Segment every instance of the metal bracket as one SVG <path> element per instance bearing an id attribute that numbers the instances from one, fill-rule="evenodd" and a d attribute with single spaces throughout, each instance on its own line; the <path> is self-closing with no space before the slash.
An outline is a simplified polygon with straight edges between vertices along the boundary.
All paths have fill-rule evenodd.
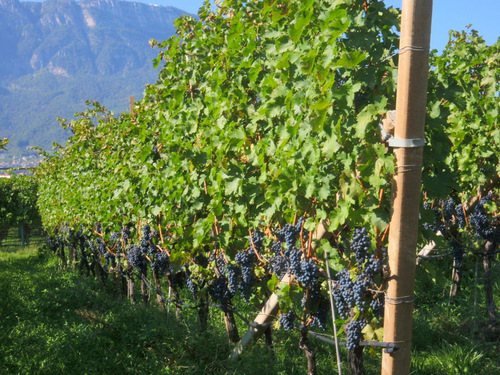
<path id="1" fill-rule="evenodd" d="M 425 139 L 423 138 L 407 139 L 403 139 L 392 137 L 391 136 L 388 140 L 388 144 L 390 147 L 397 148 L 408 148 L 423 147 L 425 144 Z"/>
<path id="2" fill-rule="evenodd" d="M 395 351 L 399 349 L 399 346 L 398 348 L 397 344 L 390 342 L 392 343 L 387 343 L 387 347 L 382 350 L 386 353 L 390 353 L 389 354 L 394 352 Z"/>

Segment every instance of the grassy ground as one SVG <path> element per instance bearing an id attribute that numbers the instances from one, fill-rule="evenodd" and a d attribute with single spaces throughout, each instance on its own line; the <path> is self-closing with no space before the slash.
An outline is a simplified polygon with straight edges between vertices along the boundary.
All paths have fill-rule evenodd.
<path id="1" fill-rule="evenodd" d="M 275 330 L 275 357 L 269 355 L 264 342 L 260 341 L 245 351 L 240 361 L 229 363 L 227 359 L 231 349 L 226 340 L 222 314 L 215 309 L 211 310 L 209 331 L 205 334 L 199 334 L 195 314 L 187 309 L 180 321 L 155 307 L 129 303 L 118 294 L 112 280 L 104 287 L 94 279 L 80 276 L 76 270 L 61 270 L 57 258 L 41 254 L 34 248 L 5 252 L 0 246 L 0 374 L 272 374 L 307 374 L 304 356 L 298 346 L 298 335 Z M 417 308 L 415 314 L 412 374 L 472 374 L 491 375 L 500 373 L 498 342 L 485 342 L 481 336 L 483 320 L 478 318 L 474 324 L 470 301 L 471 288 L 465 289 L 463 300 L 450 307 L 434 282 L 431 288 L 425 284 L 427 274 L 420 274 L 421 283 L 416 286 L 427 292 L 417 294 Z M 334 350 L 331 346 L 315 341 L 320 374 L 336 373 Z M 367 353 L 365 359 L 368 374 L 380 373 L 380 350 L 375 350 L 373 356 Z M 246 310 L 247 317 L 252 317 L 255 312 Z M 484 315 L 484 306 L 479 306 L 480 314 Z"/>

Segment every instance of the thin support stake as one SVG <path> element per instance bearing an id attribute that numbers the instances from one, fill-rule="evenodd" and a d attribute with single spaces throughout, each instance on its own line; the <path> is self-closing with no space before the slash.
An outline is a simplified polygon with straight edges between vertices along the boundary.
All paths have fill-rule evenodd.
<path id="1" fill-rule="evenodd" d="M 476 257 L 475 270 L 475 274 L 474 293 L 474 310 L 473 327 L 473 331 L 477 330 L 476 329 L 477 319 L 477 293 L 478 287 L 477 289 L 478 281 L 478 266 L 479 268 L 478 261 L 478 257 Z"/>
<path id="2" fill-rule="evenodd" d="M 334 335 L 335 346 L 337 362 L 338 371 L 339 375 L 342 375 L 341 361 L 339 348 L 339 344 L 337 334 L 337 328 L 335 323 L 336 317 L 333 299 L 332 282 L 333 282 L 330 273 L 330 268 L 328 262 L 328 256 L 326 248 L 324 252 L 325 255 L 326 267 L 328 279 L 329 292 L 330 302 L 332 313 L 332 319 Z"/>

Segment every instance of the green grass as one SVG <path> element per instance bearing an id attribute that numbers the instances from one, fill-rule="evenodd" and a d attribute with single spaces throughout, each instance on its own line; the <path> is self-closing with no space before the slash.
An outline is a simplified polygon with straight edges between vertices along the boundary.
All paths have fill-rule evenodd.
<path id="1" fill-rule="evenodd" d="M 231 364 L 227 359 L 232 349 L 226 340 L 222 313 L 216 309 L 211 309 L 209 330 L 204 334 L 199 334 L 195 311 L 184 309 L 182 320 L 178 321 L 153 305 L 131 304 L 116 292 L 116 284 L 112 279 L 104 286 L 91 277 L 83 277 L 74 269 L 61 269 L 58 260 L 51 255 L 39 254 L 34 247 L 12 252 L 5 252 L 0 248 L 0 374 L 270 374 L 303 374 L 307 372 L 304 356 L 298 346 L 298 334 L 275 330 L 275 358 L 269 354 L 264 342 L 260 340 L 245 351 L 239 361 Z M 470 305 L 460 303 L 451 307 L 437 298 L 426 305 L 417 298 L 417 308 L 415 314 L 412 374 L 472 374 L 491 375 L 499 373 L 498 342 L 485 342 L 481 339 L 479 326 L 474 332 Z M 316 347 L 319 373 L 336 373 L 334 347 L 311 339 Z M 380 350 L 373 350 L 373 355 L 366 353 L 365 360 L 368 374 L 378 374 L 380 370 Z M 242 303 L 237 305 L 249 318 L 254 317 L 255 311 Z M 245 326 L 238 320 L 241 335 Z M 344 363 L 347 354 L 343 350 Z"/>

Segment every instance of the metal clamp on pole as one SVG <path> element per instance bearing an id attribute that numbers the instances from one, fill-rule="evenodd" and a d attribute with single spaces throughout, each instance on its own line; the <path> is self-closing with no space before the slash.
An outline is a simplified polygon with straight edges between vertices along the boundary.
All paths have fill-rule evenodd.
<path id="1" fill-rule="evenodd" d="M 388 144 L 390 147 L 397 148 L 408 148 L 423 147 L 425 144 L 425 139 L 423 138 L 407 139 L 403 139 L 392 137 L 391 136 L 388 140 Z"/>

